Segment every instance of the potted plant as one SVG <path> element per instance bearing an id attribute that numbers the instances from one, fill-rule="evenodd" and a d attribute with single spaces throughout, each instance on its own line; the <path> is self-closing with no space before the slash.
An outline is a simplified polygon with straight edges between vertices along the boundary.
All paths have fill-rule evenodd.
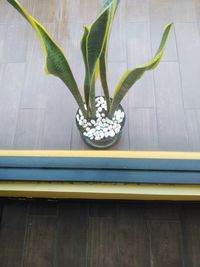
<path id="1" fill-rule="evenodd" d="M 119 82 L 112 97 L 110 97 L 107 76 L 107 61 L 108 47 L 113 21 L 120 0 L 105 0 L 102 8 L 96 20 L 89 26 L 84 26 L 84 33 L 81 42 L 81 49 L 85 66 L 85 79 L 83 88 L 84 94 L 84 99 L 83 99 L 67 60 L 61 49 L 53 40 L 44 27 L 40 24 L 15 0 L 7 0 L 32 26 L 38 35 L 44 49 L 45 59 L 45 72 L 59 77 L 66 85 L 74 97 L 78 105 L 78 109 L 75 118 L 78 129 L 84 141 L 91 146 L 97 148 L 106 148 L 111 146 L 117 141 L 121 134 L 125 121 L 125 112 L 120 104 L 122 100 L 134 83 L 141 78 L 146 71 L 154 69 L 159 63 L 165 50 L 166 44 L 172 24 L 166 25 L 161 41 L 160 45 L 154 57 L 148 63 L 127 71 L 122 77 Z M 99 76 L 103 87 L 104 96 L 95 96 L 95 83 Z"/>

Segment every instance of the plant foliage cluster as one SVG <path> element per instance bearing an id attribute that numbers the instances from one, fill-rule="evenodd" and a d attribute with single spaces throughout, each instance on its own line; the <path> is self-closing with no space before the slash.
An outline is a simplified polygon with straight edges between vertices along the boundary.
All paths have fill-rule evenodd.
<path id="1" fill-rule="evenodd" d="M 172 24 L 166 25 L 161 41 L 160 45 L 154 57 L 147 63 L 130 70 L 126 71 L 120 80 L 111 99 L 109 91 L 107 72 L 107 67 L 108 49 L 112 26 L 113 22 L 120 0 L 105 0 L 99 15 L 95 21 L 89 26 L 85 26 L 83 36 L 81 40 L 81 47 L 85 68 L 84 95 L 84 101 L 82 97 L 71 69 L 67 60 L 60 47 L 55 42 L 43 26 L 22 7 L 18 1 L 14 0 L 7 0 L 32 26 L 38 35 L 44 49 L 45 59 L 45 73 L 54 75 L 60 78 L 65 84 L 71 92 L 85 117 L 90 118 L 95 117 L 96 112 L 95 101 L 95 84 L 98 77 L 100 77 L 101 82 L 105 98 L 107 103 L 108 117 L 112 117 L 122 100 L 134 83 L 142 77 L 146 71 L 155 69 L 159 63 L 164 52 L 169 34 Z"/>

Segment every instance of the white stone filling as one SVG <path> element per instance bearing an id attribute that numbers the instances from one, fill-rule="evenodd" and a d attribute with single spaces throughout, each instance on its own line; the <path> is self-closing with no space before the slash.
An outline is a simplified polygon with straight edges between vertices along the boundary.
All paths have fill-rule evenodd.
<path id="1" fill-rule="evenodd" d="M 108 118 L 105 114 L 107 110 L 107 106 L 106 101 L 103 97 L 98 97 L 95 99 L 97 111 L 96 112 L 96 119 L 87 120 L 86 121 L 80 109 L 76 117 L 77 121 L 80 126 L 83 127 L 83 135 L 89 138 L 92 140 L 94 139 L 98 141 L 109 137 L 113 137 L 119 133 L 121 129 L 121 125 L 125 117 L 125 116 L 124 112 L 119 109 L 115 112 L 112 118 L 112 120 Z"/>

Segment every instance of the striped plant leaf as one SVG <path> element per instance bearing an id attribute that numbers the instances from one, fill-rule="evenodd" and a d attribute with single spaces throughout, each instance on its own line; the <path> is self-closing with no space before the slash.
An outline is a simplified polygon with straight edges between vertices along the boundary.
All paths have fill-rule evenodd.
<path id="1" fill-rule="evenodd" d="M 85 26 L 84 28 L 84 32 L 83 36 L 81 40 L 81 49 L 85 66 L 85 72 L 84 89 L 84 93 L 85 101 L 88 111 L 89 109 L 89 103 L 90 87 L 90 83 L 89 68 L 87 58 L 87 39 L 90 29 L 89 27 Z"/>
<path id="2" fill-rule="evenodd" d="M 108 5 L 106 9 L 99 15 L 97 19 L 91 26 L 86 41 L 86 51 L 88 67 L 90 86 L 90 100 L 89 100 L 91 107 L 92 112 L 92 116 L 95 116 L 94 109 L 95 111 L 95 92 L 92 92 L 95 90 L 94 81 L 94 77 L 97 73 L 98 61 L 102 51 L 104 43 L 105 42 L 108 29 L 108 25 L 109 19 L 110 9 L 111 5 Z"/>
<path id="3" fill-rule="evenodd" d="M 110 99 L 108 83 L 107 72 L 107 59 L 109 42 L 114 18 L 120 0 L 105 0 L 104 2 L 103 9 L 105 9 L 109 4 L 113 4 L 112 5 L 110 9 L 109 20 L 109 24 L 106 39 L 100 58 L 99 63 L 100 61 L 100 77 L 102 86 L 107 104 L 107 108 L 109 112 L 110 108 Z"/>
<path id="4" fill-rule="evenodd" d="M 143 76 L 146 71 L 155 69 L 161 60 L 162 57 L 165 50 L 166 44 L 172 25 L 173 24 L 167 24 L 165 28 L 159 48 L 156 54 L 153 59 L 148 62 L 147 64 L 143 65 L 140 66 L 132 70 L 127 71 L 123 76 L 120 81 L 114 93 L 114 95 L 109 114 L 109 117 L 113 117 L 112 116 L 118 107 L 120 103 L 129 90 L 137 80 L 138 80 Z"/>
<path id="5" fill-rule="evenodd" d="M 76 82 L 73 75 L 69 65 L 61 49 L 53 40 L 50 36 L 49 34 L 44 27 L 40 24 L 21 6 L 18 1 L 14 0 L 7 0 L 32 26 L 36 32 L 39 37 L 44 50 L 45 58 L 45 71 L 47 74 L 51 74 L 58 77 L 64 82 L 71 92 L 83 113 L 86 117 L 86 112 L 85 110 L 83 101 Z"/>

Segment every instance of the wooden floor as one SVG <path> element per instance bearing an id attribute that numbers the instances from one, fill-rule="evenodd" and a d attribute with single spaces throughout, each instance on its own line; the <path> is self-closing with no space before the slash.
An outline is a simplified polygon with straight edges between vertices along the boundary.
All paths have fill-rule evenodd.
<path id="1" fill-rule="evenodd" d="M 148 72 L 141 81 L 137 82 L 123 102 L 128 117 L 123 137 L 113 149 L 200 151 L 200 81 L 199 77 L 200 63 L 200 0 L 122 0 L 116 18 L 111 38 L 109 57 L 109 82 L 112 93 L 121 76 L 125 71 L 145 62 L 154 54 L 159 44 L 164 24 L 174 21 L 174 25 L 164 57 L 162 62 L 155 72 Z M 81 141 L 74 122 L 74 115 L 77 107 L 70 93 L 60 80 L 52 76 L 45 76 L 43 70 L 43 51 L 33 30 L 16 12 L 5 0 L 0 0 L 0 140 L 0 149 L 89 149 Z M 98 13 L 102 0 L 20 0 L 25 6 L 49 31 L 66 53 L 82 92 L 84 69 L 79 45 L 83 30 L 83 25 L 91 23 Z M 97 94 L 102 92 L 98 83 Z"/>
<path id="2" fill-rule="evenodd" d="M 60 201 L 25 201 L 0 199 L 0 267 L 149 267 L 200 267 L 200 204 L 135 202 Z M 123 102 L 128 118 L 123 136 L 114 149 L 133 150 L 153 150 L 200 151 L 200 0 L 121 0 L 112 35 L 109 57 L 109 81 L 112 92 L 124 71 L 147 61 L 155 52 L 159 43 L 164 24 L 174 21 L 174 25 L 164 57 L 156 71 L 146 74 L 142 80 L 137 83 Z M 5 0 L 0 0 L 0 149 L 90 149 L 81 141 L 74 122 L 74 115 L 77 108 L 72 97 L 60 80 L 43 74 L 43 53 L 35 33 Z M 84 24 L 90 24 L 97 14 L 102 0 L 20 0 L 40 22 L 44 24 L 66 53 L 81 89 L 83 83 L 84 71 L 79 46 Z M 98 84 L 96 93 L 101 93 L 100 85 Z"/>
<path id="3" fill-rule="evenodd" d="M 190 204 L 176 203 L 178 204 L 147 202 L 111 202 L 79 201 L 41 202 L 15 201 L 1 200 L 0 206 L 3 206 L 1 218 L 0 247 L 0 267 L 52 267 L 81 267 L 192 267 L 199 267 L 200 257 L 200 204 Z"/>

